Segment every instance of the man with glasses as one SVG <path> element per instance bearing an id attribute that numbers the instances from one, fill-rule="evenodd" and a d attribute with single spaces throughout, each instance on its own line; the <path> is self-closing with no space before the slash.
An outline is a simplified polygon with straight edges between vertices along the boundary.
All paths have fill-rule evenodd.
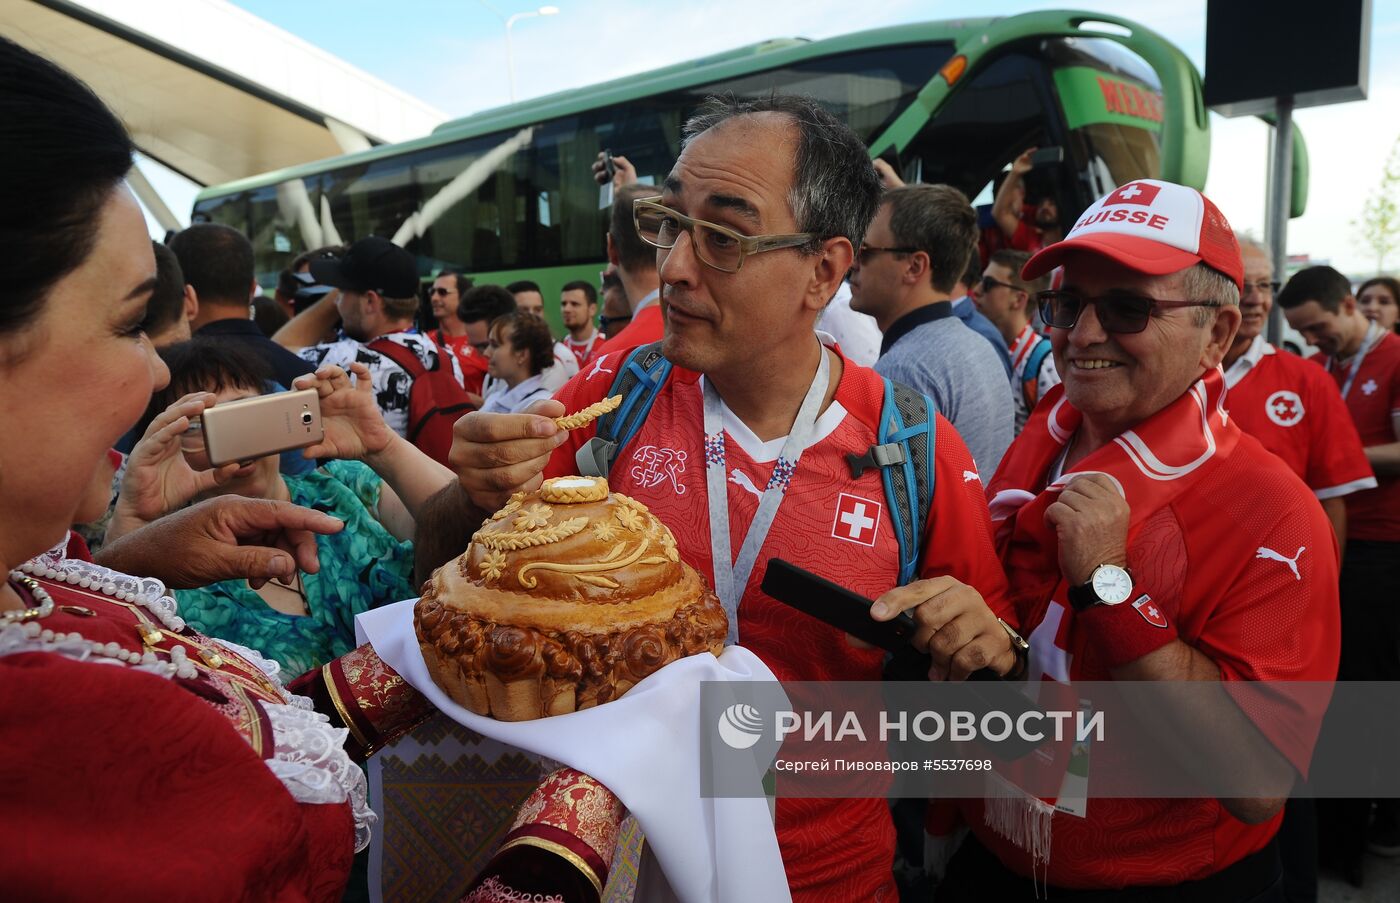
<path id="1" fill-rule="evenodd" d="M 842 632 L 775 602 L 759 586 L 769 558 L 782 557 L 889 606 L 933 600 L 921 613 L 921 643 L 940 633 L 934 649 L 935 675 L 959 680 L 984 665 L 1003 675 L 1022 664 L 991 606 L 1002 607 L 1003 576 L 991 547 L 985 500 L 967 449 L 946 420 L 934 413 L 934 493 L 922 536 L 918 579 L 899 588 L 898 547 L 880 468 L 852 465 L 877 442 L 885 381 L 820 341 L 813 324 L 852 264 L 855 250 L 878 204 L 879 184 L 861 140 L 821 107 L 807 98 L 776 96 L 748 103 L 712 97 L 686 125 L 682 152 L 657 200 L 634 203 L 637 233 L 655 246 L 659 275 L 666 288 L 664 356 L 672 365 L 636 435 L 619 450 L 607 476 L 613 489 L 638 499 L 673 530 L 680 555 L 715 586 L 730 616 L 731 633 L 784 680 L 879 680 L 884 652 L 852 645 Z M 459 421 L 454 455 L 461 489 L 477 505 L 476 522 L 519 490 L 539 486 L 543 478 L 577 473 L 576 454 L 595 434 L 596 424 L 564 432 L 550 419 L 606 397 L 627 355 L 615 352 L 595 361 L 552 400 L 517 415 L 471 414 Z M 884 799 L 826 800 L 779 798 L 775 825 L 789 883 L 796 901 L 893 900 L 894 829 Z M 466 519 L 449 534 L 469 537 L 473 525 Z"/>
<path id="2" fill-rule="evenodd" d="M 438 347 L 456 356 L 463 375 L 463 386 L 470 395 L 479 396 L 487 365 L 486 358 L 472 345 L 467 327 L 458 316 L 458 308 L 463 296 L 472 286 L 472 279 L 457 271 L 447 270 L 438 275 L 429 289 L 429 304 L 438 326 L 428 333 Z"/>
<path id="3" fill-rule="evenodd" d="M 605 342 L 616 336 L 632 318 L 625 290 L 615 270 L 604 273 L 601 283 L 601 311 L 598 321 L 600 330 Z M 601 356 L 604 352 L 601 345 L 594 349 L 594 356 Z"/>
<path id="4" fill-rule="evenodd" d="M 928 395 L 968 445 L 983 483 L 991 477 L 1013 437 L 1014 405 L 1004 369 L 990 345 L 955 316 L 949 294 L 963 273 L 976 240 L 976 215 L 964 194 L 948 185 L 913 185 L 887 190 L 866 235 L 850 277 L 853 310 L 873 316 L 884 337 L 875 371 Z"/>
<path id="5" fill-rule="evenodd" d="M 459 302 L 457 315 L 464 325 L 464 335 L 473 353 L 473 367 L 470 378 L 475 388 L 467 387 L 474 403 L 480 408 L 483 392 L 483 384 L 489 362 L 487 355 L 490 325 L 498 318 L 513 312 L 517 309 L 515 298 L 510 291 L 498 285 L 476 285 L 463 293 Z"/>
<path id="6" fill-rule="evenodd" d="M 1011 386 L 1015 408 L 1015 434 L 1019 435 L 1039 399 L 1060 382 L 1048 339 L 1035 331 L 1031 321 L 1032 306 L 1037 293 L 1049 286 L 1048 274 L 1033 280 L 1023 280 L 1020 272 L 1031 256 L 1030 252 L 1003 249 L 993 253 L 980 281 L 973 286 L 971 296 L 979 311 L 995 325 L 1006 344 L 1012 366 Z"/>
<path id="7" fill-rule="evenodd" d="M 1245 279 L 1240 305 L 1242 317 L 1240 329 L 1223 362 L 1229 394 L 1227 406 L 1241 428 L 1282 459 L 1314 491 L 1333 526 L 1340 545 L 1345 546 L 1347 532 L 1346 495 L 1377 486 L 1358 434 L 1335 384 L 1317 366 L 1294 355 L 1280 352 L 1265 340 L 1263 334 L 1279 283 L 1274 281 L 1269 250 L 1248 238 L 1240 241 Z"/>
<path id="8" fill-rule="evenodd" d="M 1063 265 L 1063 289 L 1038 294 L 1063 383 L 1043 398 L 989 486 L 997 539 L 1020 623 L 1029 629 L 1031 681 L 1332 681 L 1339 645 L 1336 539 L 1315 497 L 1284 463 L 1242 432 L 1227 409 L 1221 362 L 1235 340 L 1244 274 L 1239 248 L 1225 217 L 1196 190 L 1146 178 L 1121 186 L 1088 208 L 1065 240 L 1036 253 L 1021 274 L 1031 280 Z M 939 901 L 1081 898 L 1075 892 L 1094 890 L 1093 900 L 1283 900 L 1276 837 L 1284 799 L 1309 762 L 1325 699 L 1261 714 L 1242 712 L 1222 691 L 1214 702 L 1153 706 L 1138 723 L 1215 797 L 1185 799 L 1093 798 L 1085 804 L 1033 797 L 969 801 L 962 809 L 973 834 L 951 861 Z M 1085 778 L 1092 794 L 1098 769 L 1135 764 L 1106 761 L 1096 747 Z M 1240 794 L 1244 777 L 1264 790 Z M 1146 888 L 1179 887 L 1170 897 Z"/>

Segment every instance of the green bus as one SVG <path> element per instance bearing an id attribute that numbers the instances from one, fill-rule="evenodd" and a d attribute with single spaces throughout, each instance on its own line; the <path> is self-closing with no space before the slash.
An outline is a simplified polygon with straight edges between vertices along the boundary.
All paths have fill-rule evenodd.
<path id="1" fill-rule="evenodd" d="M 376 234 L 392 238 L 416 254 L 425 279 L 445 268 L 460 268 L 482 283 L 532 279 L 540 284 L 554 319 L 560 285 L 574 279 L 597 280 L 603 261 L 607 211 L 589 167 L 603 148 L 629 158 L 643 180 L 659 184 L 678 155 L 682 123 L 706 95 L 725 92 L 745 99 L 780 92 L 810 94 L 838 116 L 909 181 L 952 183 L 988 211 L 994 178 L 1026 147 L 1061 147 L 1062 161 L 1032 173 L 1056 199 L 1066 224 L 1098 196 L 1132 178 L 1155 177 L 1202 188 L 1209 158 L 1209 125 L 1198 72 L 1180 50 L 1149 29 L 1114 16 L 1050 10 L 1014 16 L 901 25 L 819 41 L 779 39 L 629 77 L 503 107 L 444 124 L 422 139 L 371 149 L 205 189 L 196 198 L 191 221 L 225 223 L 244 231 L 254 242 L 259 280 L 266 286 L 302 250 Z M 1306 154 L 1296 145 L 1293 216 L 1300 215 L 1306 194 Z"/>

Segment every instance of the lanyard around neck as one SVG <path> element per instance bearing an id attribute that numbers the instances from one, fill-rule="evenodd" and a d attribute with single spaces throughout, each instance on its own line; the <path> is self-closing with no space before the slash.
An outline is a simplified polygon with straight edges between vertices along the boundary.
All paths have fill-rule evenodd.
<path id="1" fill-rule="evenodd" d="M 1360 348 L 1354 358 L 1347 377 L 1341 390 L 1341 396 L 1345 400 L 1348 396 L 1354 381 L 1368 352 L 1382 337 L 1383 330 L 1374 321 L 1368 324 L 1368 328 Z M 1329 365 L 1334 362 L 1328 361 Z"/>
<path id="2" fill-rule="evenodd" d="M 826 349 L 822 348 L 818 368 L 760 499 L 758 508 L 743 541 L 737 559 L 731 561 L 731 540 L 727 486 L 728 480 L 721 400 L 711 381 L 704 382 L 704 417 L 706 476 L 715 590 L 729 619 L 729 632 L 725 642 L 732 644 L 738 641 L 738 606 L 761 548 L 771 527 L 802 452 L 810 444 L 819 410 L 830 381 L 830 365 Z"/>

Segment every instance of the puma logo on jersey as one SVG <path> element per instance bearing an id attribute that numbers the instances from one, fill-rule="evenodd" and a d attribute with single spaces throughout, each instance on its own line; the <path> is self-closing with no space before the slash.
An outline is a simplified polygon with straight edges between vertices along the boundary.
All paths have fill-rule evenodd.
<path id="1" fill-rule="evenodd" d="M 733 483 L 756 497 L 761 498 L 762 493 L 753 483 L 746 473 L 737 469 L 730 472 L 729 482 Z"/>
<path id="2" fill-rule="evenodd" d="M 980 476 L 977 472 L 969 470 L 964 470 L 963 475 L 964 483 L 969 482 L 980 481 Z"/>
<path id="3" fill-rule="evenodd" d="M 594 363 L 592 368 L 587 375 L 585 379 L 590 380 L 601 373 L 614 374 L 614 370 L 603 368 L 602 364 L 606 361 L 606 356 L 597 359 Z"/>
<path id="4" fill-rule="evenodd" d="M 1256 555 L 1256 559 L 1266 559 L 1280 562 L 1288 566 L 1297 580 L 1301 581 L 1301 576 L 1297 564 L 1298 559 L 1307 547 L 1300 547 L 1294 557 L 1289 558 L 1274 550 L 1264 547 L 1258 547 Z"/>

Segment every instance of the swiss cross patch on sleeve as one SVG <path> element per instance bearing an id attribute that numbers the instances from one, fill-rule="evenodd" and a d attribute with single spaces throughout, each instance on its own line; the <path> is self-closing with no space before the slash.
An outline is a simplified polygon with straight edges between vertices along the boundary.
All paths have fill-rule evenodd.
<path id="1" fill-rule="evenodd" d="M 1155 627 L 1165 629 L 1170 625 L 1161 610 L 1148 594 L 1143 594 L 1131 604 L 1147 622 Z"/>
<path id="2" fill-rule="evenodd" d="M 840 492 L 834 517 L 831 535 L 836 538 L 863 545 L 874 547 L 883 507 L 880 502 Z"/>

